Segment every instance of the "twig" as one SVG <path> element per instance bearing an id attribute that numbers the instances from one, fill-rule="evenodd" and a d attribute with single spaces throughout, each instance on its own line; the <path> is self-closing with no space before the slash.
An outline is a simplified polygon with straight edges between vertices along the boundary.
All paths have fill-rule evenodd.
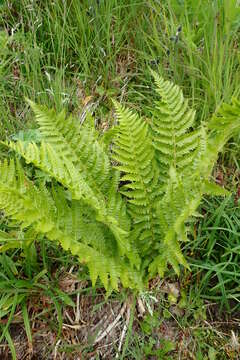
<path id="1" fill-rule="evenodd" d="M 76 330 L 78 330 L 84 327 L 86 327 L 86 325 L 82 324 L 84 325 L 76 324 L 72 325 L 63 323 L 63 328 L 70 328 Z"/>
<path id="2" fill-rule="evenodd" d="M 129 325 L 131 313 L 131 309 L 129 305 L 128 304 L 127 310 L 126 321 L 124 325 L 123 330 L 121 334 L 120 340 L 118 348 L 118 352 L 116 356 L 116 359 L 120 358 L 119 357 L 123 342 L 124 339 Z"/>
<path id="3" fill-rule="evenodd" d="M 61 339 L 59 339 L 56 344 L 54 350 L 54 360 L 58 359 L 57 358 L 57 354 L 58 348 L 61 342 Z"/>
<path id="4" fill-rule="evenodd" d="M 75 323 L 79 323 L 80 319 L 80 293 L 77 293 L 77 299 L 76 306 L 75 319 Z"/>
<path id="5" fill-rule="evenodd" d="M 73 320 L 66 309 L 65 310 L 64 312 L 66 316 L 72 325 L 74 324 L 74 321 Z"/>
<path id="6" fill-rule="evenodd" d="M 94 344 L 94 345 L 101 341 L 105 336 L 109 335 L 109 334 L 111 331 L 117 324 L 120 319 L 123 315 L 126 309 L 127 305 L 127 303 L 125 302 L 120 311 L 118 315 L 113 322 L 109 324 L 105 331 L 104 331 L 95 339 Z"/>
<path id="7" fill-rule="evenodd" d="M 144 306 L 143 302 L 140 297 L 139 299 L 138 297 L 137 301 L 137 305 L 139 313 L 139 317 L 143 317 L 146 311 L 145 307 Z"/>

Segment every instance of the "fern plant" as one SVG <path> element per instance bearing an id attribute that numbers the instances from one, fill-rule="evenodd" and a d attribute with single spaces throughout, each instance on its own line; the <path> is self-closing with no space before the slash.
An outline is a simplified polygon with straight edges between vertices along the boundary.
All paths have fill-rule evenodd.
<path id="1" fill-rule="evenodd" d="M 43 236 L 60 244 L 64 250 L 69 250 L 78 257 L 80 262 L 87 264 L 93 285 L 99 277 L 106 290 L 118 289 L 120 281 L 124 287 L 141 290 L 147 281 L 158 274 L 162 277 L 169 264 L 179 274 L 179 265 L 188 266 L 181 251 L 181 243 L 188 240 L 188 222 L 191 217 L 197 215 L 196 211 L 204 194 L 226 195 L 228 192 L 211 181 L 211 173 L 219 153 L 228 139 L 240 129 L 240 103 L 234 98 L 231 105 L 224 105 L 212 119 L 196 130 L 192 130 L 194 123 L 194 111 L 190 109 L 179 87 L 153 73 L 159 98 L 152 110 L 152 118 L 148 121 L 114 101 L 119 124 L 106 135 L 107 141 L 94 129 L 80 123 L 75 119 L 62 112 L 58 114 L 43 107 L 30 102 L 41 134 L 41 143 L 18 141 L 1 142 L 16 153 L 15 160 L 2 160 L 0 167 L 0 208 L 9 219 L 25 231 L 25 240 L 14 242 L 5 234 L 0 237 L 5 239 L 2 251 L 15 246 L 22 247 L 31 242 L 31 239 Z M 34 183 L 25 173 L 21 158 L 28 164 L 32 164 L 51 178 L 51 187 L 44 182 Z M 110 148 L 109 137 L 113 140 Z"/>

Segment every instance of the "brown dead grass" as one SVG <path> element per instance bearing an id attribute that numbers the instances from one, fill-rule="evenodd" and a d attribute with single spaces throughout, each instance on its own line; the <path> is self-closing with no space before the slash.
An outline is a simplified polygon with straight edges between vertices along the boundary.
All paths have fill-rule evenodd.
<path id="1" fill-rule="evenodd" d="M 24 324 L 20 311 L 17 312 L 10 327 L 10 333 L 14 343 L 18 360 L 85 360 L 104 359 L 108 360 L 115 359 L 121 336 L 126 323 L 127 311 L 124 311 L 118 322 L 112 328 L 110 333 L 106 333 L 102 340 L 95 343 L 96 339 L 113 323 L 123 309 L 123 304 L 117 299 L 113 297 L 106 299 L 103 289 L 99 289 L 94 292 L 81 293 L 71 296 L 75 303 L 75 308 L 68 306 L 63 307 L 63 320 L 61 336 L 57 337 L 57 327 L 58 319 L 56 311 L 51 311 L 53 305 L 51 299 L 45 296 L 40 296 L 29 299 L 28 306 L 29 316 L 31 320 L 31 328 L 33 343 L 29 344 L 24 328 Z M 235 319 L 230 321 L 216 320 L 218 316 L 214 308 L 209 307 L 209 319 L 196 322 L 196 325 L 182 328 L 175 318 L 163 319 L 152 335 L 157 340 L 156 347 L 157 349 L 163 339 L 171 341 L 176 344 L 176 348 L 172 355 L 172 359 L 196 359 L 195 353 L 197 344 L 193 334 L 196 329 L 204 329 L 208 332 L 213 329 L 216 335 L 215 346 L 218 351 L 221 344 L 224 356 L 218 359 L 237 359 L 239 351 L 237 333 L 239 321 Z M 158 304 L 164 296 L 174 293 L 177 298 L 179 297 L 179 284 L 165 282 L 155 279 L 150 285 L 151 289 L 157 289 L 157 302 L 154 307 L 162 317 Z M 77 289 L 82 290 L 90 285 L 86 281 L 80 281 L 72 274 L 68 273 L 62 275 L 59 281 L 60 288 L 70 295 Z M 131 338 L 130 345 L 134 336 L 142 336 L 148 342 L 146 335 L 142 334 L 138 319 L 141 315 L 136 305 Z M 8 344 L 4 341 L 0 346 L 0 360 L 12 359 Z M 141 359 L 158 359 L 153 356 L 145 357 L 143 354 Z M 170 310 L 174 313 L 174 305 Z"/>

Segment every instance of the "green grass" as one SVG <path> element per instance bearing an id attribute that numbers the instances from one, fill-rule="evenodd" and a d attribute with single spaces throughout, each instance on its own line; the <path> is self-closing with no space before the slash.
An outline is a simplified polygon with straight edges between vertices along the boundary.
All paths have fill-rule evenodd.
<path id="1" fill-rule="evenodd" d="M 190 262 L 193 270 L 193 274 L 198 278 L 197 285 L 198 291 L 201 295 L 204 298 L 218 303 L 221 311 L 223 310 L 230 312 L 239 311 L 240 299 L 240 264 L 239 251 L 240 245 L 239 241 L 240 237 L 240 226 L 239 218 L 240 214 L 239 203 L 235 201 L 233 196 L 222 201 L 215 199 L 210 199 L 206 200 L 202 207 L 203 217 L 197 226 L 196 233 L 196 237 L 191 244 L 191 248 L 188 244 L 187 248 L 192 252 Z"/>
<path id="2" fill-rule="evenodd" d="M 190 98 L 193 106 L 200 110 L 199 121 L 207 118 L 219 105 L 223 101 L 228 101 L 233 94 L 239 95 L 239 53 L 237 45 L 240 20 L 239 9 L 230 7 L 236 2 L 231 0 L 221 1 L 196 1 L 192 0 L 184 1 L 173 0 L 161 2 L 149 1 L 149 9 L 140 21 L 147 24 L 141 28 L 143 39 L 141 43 L 143 56 L 149 56 L 157 61 L 160 71 L 181 85 Z M 177 38 L 176 33 L 180 26 L 180 32 Z"/>
<path id="3" fill-rule="evenodd" d="M 151 116 L 148 109 L 154 98 L 149 68 L 156 70 L 182 87 L 192 106 L 198 110 L 198 123 L 208 118 L 223 101 L 229 101 L 232 95 L 239 96 L 240 73 L 239 68 L 239 44 L 240 9 L 235 0 L 171 0 L 158 1 L 122 0 L 94 1 L 88 0 L 48 1 L 13 0 L 0 2 L 0 108 L 1 120 L 0 137 L 4 138 L 14 134 L 29 140 L 37 136 L 31 114 L 24 97 L 60 110 L 64 107 L 82 121 L 86 111 L 95 112 L 99 122 L 94 125 L 105 128 L 114 122 L 111 98 L 117 98 L 135 108 L 141 108 L 145 116 Z M 239 169 L 239 137 L 230 143 L 221 160 L 221 171 L 226 172 L 228 187 L 233 189 L 234 195 L 221 201 L 214 198 L 206 199 L 200 211 L 202 215 L 192 227 L 192 241 L 186 244 L 185 251 L 188 256 L 192 272 L 182 273 L 180 280 L 180 293 L 174 305 L 172 294 L 162 293 L 162 283 L 158 281 L 152 297 L 159 299 L 156 305 L 148 293 L 148 304 L 153 310 L 153 316 L 146 315 L 142 320 L 132 311 L 120 358 L 139 359 L 153 357 L 163 359 L 185 358 L 208 359 L 235 359 L 237 355 L 230 341 L 232 328 L 235 332 L 234 318 L 239 317 L 240 283 L 239 234 L 239 204 L 234 198 L 238 185 Z M 49 343 L 40 337 L 43 345 L 49 349 L 44 358 L 51 358 L 56 343 L 60 339 L 58 351 L 68 359 L 81 351 L 86 358 L 90 352 L 97 359 L 102 350 L 94 347 L 90 337 L 74 345 L 69 328 L 64 328 L 64 324 L 72 325 L 66 313 L 71 316 L 79 293 L 85 313 L 84 301 L 89 301 L 89 312 L 95 316 L 106 308 L 110 315 L 110 304 L 122 304 L 128 297 L 127 293 L 114 294 L 110 299 L 105 299 L 100 288 L 91 288 L 87 274 L 69 254 L 62 251 L 43 239 L 39 247 L 32 246 L 25 252 L 9 250 L 0 256 L 0 344 L 7 344 L 13 359 L 18 358 L 14 328 L 19 326 L 25 330 L 26 351 L 37 344 L 37 337 L 44 327 L 54 339 Z M 71 269 L 77 279 L 76 285 L 66 290 L 61 281 L 67 278 Z M 178 339 L 165 339 L 163 334 L 164 324 L 174 332 Z M 14 234 L 15 228 L 2 219 L 0 227 Z M 215 323 L 217 316 L 228 323 L 225 328 Z M 176 283 L 170 269 L 166 283 Z M 183 338 L 180 349 L 176 347 L 176 342 Z M 115 343 L 114 351 L 119 346 Z"/>

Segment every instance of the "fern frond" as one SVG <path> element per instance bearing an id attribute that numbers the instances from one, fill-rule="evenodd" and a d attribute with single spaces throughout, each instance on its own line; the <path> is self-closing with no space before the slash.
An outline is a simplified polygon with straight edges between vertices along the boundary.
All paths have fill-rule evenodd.
<path id="1" fill-rule="evenodd" d="M 173 167 L 179 172 L 188 166 L 193 162 L 194 154 L 199 142 L 199 130 L 191 131 L 190 130 L 194 122 L 195 112 L 188 108 L 188 102 L 184 98 L 181 89 L 177 86 L 168 81 L 164 81 L 159 75 L 152 71 L 157 88 L 155 89 L 161 98 L 156 104 L 153 114 L 152 124 L 153 142 L 156 152 L 156 156 L 160 166 L 161 181 L 165 182 L 167 181 L 169 169 Z"/>
<path id="2" fill-rule="evenodd" d="M 142 286 L 141 278 L 137 272 L 132 270 L 128 263 L 118 257 L 109 257 L 105 255 L 100 253 L 89 246 L 78 242 L 75 242 L 72 246 L 71 250 L 73 254 L 79 257 L 80 262 L 86 263 L 89 269 L 92 282 L 94 285 L 98 277 L 99 277 L 105 288 L 109 290 L 108 288 L 118 290 L 118 283 L 120 279 L 124 287 L 141 290 Z"/>
<path id="3" fill-rule="evenodd" d="M 117 136 L 114 142 L 113 155 L 113 159 L 119 163 L 116 169 L 124 173 L 120 180 L 127 182 L 121 186 L 120 192 L 127 197 L 128 206 L 128 210 L 131 216 L 135 229 L 132 235 L 137 240 L 139 249 L 145 248 L 150 248 L 155 241 L 155 237 L 158 232 L 156 221 L 156 210 L 154 206 L 160 194 L 158 183 L 159 174 L 152 143 L 147 123 L 131 111 L 124 108 L 116 102 L 114 102 L 119 123 Z"/>
<path id="4" fill-rule="evenodd" d="M 28 164 L 31 163 L 43 171 L 48 174 L 70 190 L 74 198 L 79 199 L 87 196 L 89 199 L 93 196 L 93 192 L 89 186 L 84 180 L 81 174 L 77 172 L 71 159 L 65 158 L 61 151 L 59 154 L 50 144 L 43 142 L 41 143 L 40 147 L 33 143 L 26 144 L 22 141 L 14 142 L 10 141 L 9 143 L 4 143 L 7 147 L 13 150 L 23 157 Z"/>
<path id="5" fill-rule="evenodd" d="M 201 156 L 198 156 L 197 166 L 194 168 L 198 167 L 198 174 L 203 178 L 209 178 L 212 172 L 214 165 L 218 158 L 219 153 L 222 151 L 224 146 L 229 139 L 236 134 L 239 133 L 240 127 L 240 103 L 237 99 L 233 98 L 231 104 L 223 104 L 217 112 L 208 123 L 206 132 L 205 141 L 205 145 L 203 151 L 201 152 Z"/>
<path id="6" fill-rule="evenodd" d="M 141 282 L 140 278 L 134 280 L 134 269 L 126 258 L 121 255 L 115 238 L 107 226 L 95 220 L 95 215 L 93 210 L 80 202 L 76 200 L 69 205 L 66 199 L 66 195 L 64 191 L 58 187 L 54 192 L 52 197 L 48 190 L 44 187 L 38 188 L 24 176 L 23 170 L 17 161 L 17 165 L 12 159 L 9 163 L 6 160 L 0 163 L 0 207 L 8 217 L 20 225 L 22 229 L 27 229 L 32 228 L 37 234 L 42 233 L 50 240 L 59 242 L 64 249 L 70 251 L 89 267 L 90 275 L 94 284 L 98 276 L 108 291 L 111 288 L 117 290 L 119 279 L 129 287 L 137 287 Z"/>
<path id="7" fill-rule="evenodd" d="M 54 227 L 54 214 L 55 210 L 48 192 L 41 189 L 37 189 L 32 182 L 31 182 L 24 176 L 23 171 L 19 162 L 15 163 L 12 159 L 9 163 L 6 160 L 0 163 L 0 207 L 11 219 L 20 224 L 23 229 L 33 225 L 36 231 L 42 233 L 47 233 L 52 231 Z"/>
<path id="8" fill-rule="evenodd" d="M 76 199 L 82 198 L 85 202 L 94 208 L 97 214 L 97 219 L 107 225 L 113 233 L 123 254 L 129 251 L 130 247 L 128 239 L 128 235 L 119 225 L 116 219 L 108 213 L 104 191 L 105 192 L 109 189 L 111 181 L 110 163 L 108 157 L 100 144 L 96 139 L 96 134 L 88 128 L 81 127 L 71 116 L 66 118 L 65 113 L 56 114 L 54 110 L 49 110 L 43 107 L 30 102 L 36 116 L 36 119 L 40 127 L 41 136 L 46 141 L 41 144 L 42 153 L 38 154 L 36 144 L 31 144 L 27 152 L 21 151 L 21 155 L 25 157 L 29 162 L 35 161 L 35 165 L 41 168 L 59 181 L 70 190 Z M 11 144 L 18 151 L 20 146 Z M 31 154 L 34 154 L 34 159 L 31 158 Z M 33 146 L 35 151 L 32 151 Z"/>
<path id="9" fill-rule="evenodd" d="M 207 195 L 216 196 L 227 196 L 231 194 L 229 191 L 224 188 L 220 186 L 215 183 L 211 182 L 207 180 L 204 180 L 202 186 L 202 193 Z"/>
<path id="10" fill-rule="evenodd" d="M 167 269 L 167 265 L 170 264 L 173 268 L 175 272 L 179 275 L 180 270 L 178 265 L 184 265 L 182 266 L 189 267 L 183 255 L 181 250 L 180 245 L 176 237 L 176 235 L 173 229 L 170 229 L 167 233 L 163 241 L 159 246 L 158 250 L 160 254 L 155 257 L 149 266 L 149 277 L 152 278 L 158 274 L 162 277 Z"/>
<path id="11" fill-rule="evenodd" d="M 61 215 L 58 219 L 58 223 L 71 235 L 72 241 L 70 245 L 70 249 L 73 254 L 78 256 L 80 261 L 86 263 L 89 269 L 91 281 L 94 285 L 98 277 L 102 282 L 107 290 L 110 288 L 117 289 L 119 280 L 128 287 L 135 287 L 141 284 L 141 279 L 136 275 L 137 271 L 127 260 L 123 258 L 119 252 L 116 241 L 111 231 L 103 224 L 96 221 L 94 212 L 79 201 L 74 201 L 68 206 L 65 196 L 60 188 L 54 198 L 57 203 L 57 209 L 61 208 Z M 138 266 L 140 261 L 139 256 L 136 252 L 130 252 L 128 255 L 132 263 Z M 126 219 L 126 213 L 122 215 L 120 210 L 119 216 L 122 221 L 123 228 L 127 231 L 129 227 L 129 223 Z M 113 213 L 119 209 L 119 204 L 116 208 L 112 202 L 111 207 Z M 134 275 L 136 278 L 134 281 Z"/>
<path id="12" fill-rule="evenodd" d="M 71 116 L 67 117 L 65 111 L 58 114 L 53 110 L 50 110 L 43 106 L 41 106 L 29 101 L 30 104 L 35 114 L 37 123 L 43 140 L 54 148 L 57 153 L 61 153 L 64 158 L 71 160 L 75 168 L 81 173 L 83 178 L 88 181 L 89 185 L 96 191 L 100 189 L 104 191 L 108 188 L 110 175 L 110 164 L 109 159 L 103 148 L 97 140 L 96 142 L 96 134 L 93 129 L 82 127 L 78 121 Z"/>
<path id="13" fill-rule="evenodd" d="M 88 205 L 96 212 L 96 219 L 109 227 L 115 237 L 122 254 L 130 254 L 130 241 L 128 238 L 128 233 L 122 229 L 117 219 L 112 216 L 108 211 L 105 197 L 99 191 L 95 193 L 88 183 L 82 176 L 71 160 L 64 157 L 62 153 L 57 153 L 55 149 L 49 144 L 42 142 L 39 148 L 34 142 L 26 145 L 23 142 L 19 141 L 17 143 L 13 142 L 5 143 L 8 147 L 14 150 L 23 157 L 24 157 L 27 163 L 32 163 L 37 167 L 47 173 L 59 182 L 70 191 L 73 199 L 85 201 L 84 202 Z"/>

